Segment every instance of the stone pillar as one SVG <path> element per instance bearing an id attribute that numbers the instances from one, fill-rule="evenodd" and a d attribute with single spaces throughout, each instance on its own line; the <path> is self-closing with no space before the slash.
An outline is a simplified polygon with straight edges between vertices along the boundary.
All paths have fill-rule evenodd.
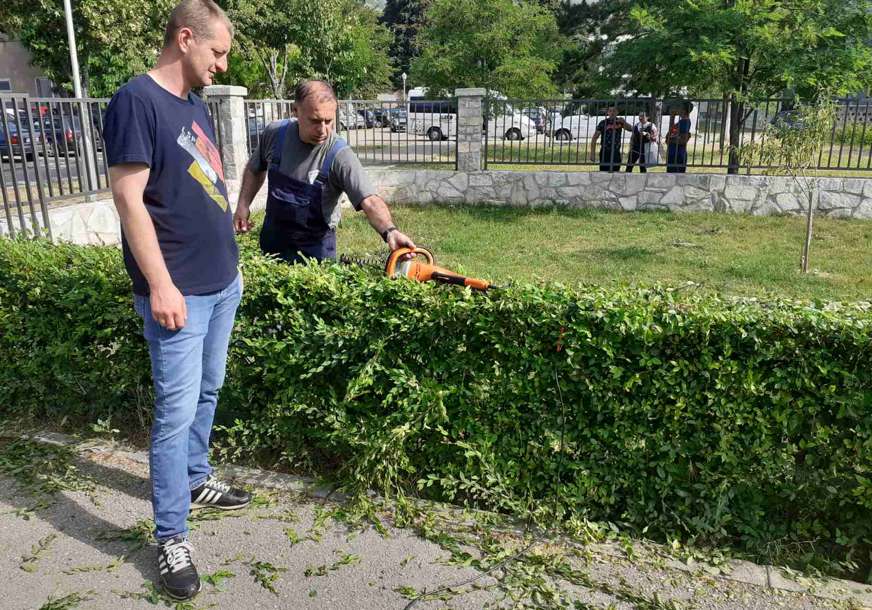
<path id="1" fill-rule="evenodd" d="M 482 169 L 482 133 L 483 121 L 482 104 L 486 91 L 482 88 L 463 88 L 454 90 L 458 104 L 457 127 L 457 158 L 456 167 L 458 171 L 478 171 Z"/>
<path id="2" fill-rule="evenodd" d="M 229 181 L 240 181 L 248 159 L 247 143 L 248 129 L 244 100 L 248 93 L 247 88 L 241 86 L 219 85 L 212 85 L 204 88 L 203 92 L 205 100 L 214 114 L 217 134 L 220 134 L 220 142 L 225 178 L 230 189 Z M 219 107 L 216 114 L 214 107 L 215 103 Z"/>

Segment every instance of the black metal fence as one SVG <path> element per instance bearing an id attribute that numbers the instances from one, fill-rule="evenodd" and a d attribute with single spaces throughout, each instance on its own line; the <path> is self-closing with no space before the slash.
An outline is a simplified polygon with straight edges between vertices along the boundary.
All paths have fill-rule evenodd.
<path id="1" fill-rule="evenodd" d="M 404 163 L 423 164 L 455 164 L 457 147 L 456 127 L 457 123 L 456 101 L 452 100 L 414 100 L 407 103 L 364 100 L 341 100 L 338 105 L 335 125 L 338 133 L 347 140 L 363 163 L 373 165 Z M 292 103 L 286 100 L 245 101 L 248 135 L 247 146 L 250 154 L 259 143 L 265 127 L 271 122 L 293 116 Z"/>
<path id="2" fill-rule="evenodd" d="M 666 162 L 666 136 L 681 108 L 690 108 L 691 137 L 687 144 L 687 166 L 715 171 L 725 171 L 731 164 L 729 129 L 731 111 L 737 115 L 739 146 L 771 137 L 772 126 L 778 123 L 789 128 L 801 128 L 792 100 L 776 99 L 748 102 L 737 108 L 720 99 L 680 99 L 621 98 L 611 99 L 536 100 L 490 99 L 485 101 L 484 124 L 486 144 L 485 158 L 488 165 L 598 165 L 602 137 L 594 144 L 594 135 L 612 105 L 617 115 L 632 128 L 639 120 L 639 113 L 644 111 L 658 129 L 657 155 L 660 165 Z M 836 99 L 837 117 L 827 144 L 818 159 L 817 169 L 849 173 L 872 171 L 872 101 L 866 100 Z M 626 163 L 630 150 L 631 131 L 619 130 L 621 156 L 614 160 L 617 164 Z M 742 173 L 766 168 L 741 166 Z"/>
<path id="3" fill-rule="evenodd" d="M 57 200 L 83 197 L 109 190 L 108 167 L 102 145 L 103 118 L 108 99 L 35 98 L 22 94 L 2 94 L 0 98 L 0 192 L 3 206 L 3 216 L 0 220 L 0 229 L 12 236 L 21 233 L 33 235 L 51 234 L 47 205 Z"/>
<path id="4" fill-rule="evenodd" d="M 594 147 L 594 135 L 611 105 L 630 127 L 638 122 L 639 113 L 645 111 L 658 129 L 656 162 L 665 163 L 665 137 L 679 108 L 688 107 L 692 136 L 687 145 L 687 167 L 722 172 L 731 166 L 729 127 L 732 112 L 736 114 L 739 144 L 767 139 L 774 124 L 802 129 L 789 100 L 775 99 L 746 103 L 739 110 L 718 99 L 679 100 L 646 98 L 551 100 L 486 99 L 483 104 L 482 128 L 483 156 L 486 167 L 522 165 L 596 167 L 602 138 Z M 0 199 L 3 205 L 0 233 L 52 234 L 47 207 L 54 201 L 82 198 L 109 190 L 108 166 L 103 148 L 103 119 L 108 99 L 33 98 L 23 94 L 1 94 L 0 101 Z M 382 102 L 367 100 L 340 100 L 335 125 L 364 163 L 372 165 L 410 164 L 455 167 L 458 151 L 457 100 L 410 100 L 406 102 Z M 836 99 L 838 112 L 827 145 L 819 156 L 817 168 L 847 175 L 872 175 L 872 100 Z M 293 116 L 292 103 L 287 100 L 250 100 L 245 102 L 247 145 L 249 155 L 259 144 L 265 127 L 273 121 Z M 623 156 L 629 153 L 631 132 L 618 130 Z M 206 101 L 215 119 L 224 111 L 218 101 Z M 225 154 L 220 120 L 216 121 L 217 146 Z M 742 173 L 765 168 L 741 167 Z"/>

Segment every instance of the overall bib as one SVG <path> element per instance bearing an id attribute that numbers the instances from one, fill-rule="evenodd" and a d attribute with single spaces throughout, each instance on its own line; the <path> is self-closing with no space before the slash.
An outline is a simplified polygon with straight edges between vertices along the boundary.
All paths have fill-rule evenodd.
<path id="1" fill-rule="evenodd" d="M 259 238 L 260 249 L 266 254 L 275 254 L 284 261 L 291 263 L 303 262 L 305 258 L 314 258 L 319 261 L 328 258 L 336 259 L 336 235 L 325 220 L 322 205 L 322 196 L 332 164 L 336 156 L 348 143 L 338 137 L 325 157 L 313 185 L 296 179 L 279 171 L 284 140 L 288 127 L 288 121 L 284 121 L 275 138 L 268 174 L 268 191 L 265 220 Z"/>

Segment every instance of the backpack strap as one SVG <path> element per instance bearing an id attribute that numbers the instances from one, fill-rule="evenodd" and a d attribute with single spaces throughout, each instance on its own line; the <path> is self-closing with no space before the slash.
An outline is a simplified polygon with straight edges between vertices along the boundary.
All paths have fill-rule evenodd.
<path id="1" fill-rule="evenodd" d="M 327 183 L 329 173 L 336 155 L 347 146 L 347 142 L 341 138 L 337 138 L 323 160 L 320 170 L 315 182 L 323 186 Z"/>
<path id="2" fill-rule="evenodd" d="M 281 155 L 283 149 L 283 145 L 290 121 L 287 119 L 281 120 L 273 142 L 270 166 L 274 169 L 278 169 L 280 165 Z"/>

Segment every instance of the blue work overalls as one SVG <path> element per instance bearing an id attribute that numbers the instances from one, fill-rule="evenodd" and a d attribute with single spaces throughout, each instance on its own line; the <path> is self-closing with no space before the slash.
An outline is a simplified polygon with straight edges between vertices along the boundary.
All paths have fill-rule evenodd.
<path id="1" fill-rule="evenodd" d="M 304 257 L 317 259 L 336 258 L 336 235 L 325 220 L 322 205 L 323 190 L 327 182 L 330 169 L 337 153 L 348 144 L 339 137 L 325 156 L 315 182 L 311 184 L 292 178 L 279 170 L 283 145 L 289 122 L 285 120 L 278 130 L 273 146 L 271 161 L 268 171 L 268 191 L 265 221 L 261 231 L 259 241 L 263 253 L 273 254 L 290 263 L 302 262 Z"/>

